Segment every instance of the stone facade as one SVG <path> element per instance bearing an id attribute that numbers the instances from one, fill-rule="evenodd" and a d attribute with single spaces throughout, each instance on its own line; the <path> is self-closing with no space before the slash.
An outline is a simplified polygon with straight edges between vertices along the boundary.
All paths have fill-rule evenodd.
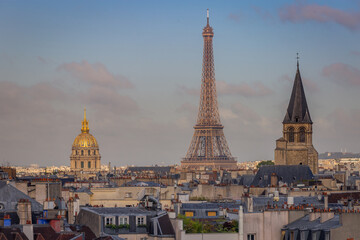
<path id="1" fill-rule="evenodd" d="M 318 171 L 318 153 L 314 147 L 312 143 L 312 124 L 300 123 L 289 123 L 291 124 L 284 123 L 283 126 L 283 137 L 282 137 L 276 141 L 275 158 L 275 165 L 308 165 L 312 171 L 315 175 Z"/>

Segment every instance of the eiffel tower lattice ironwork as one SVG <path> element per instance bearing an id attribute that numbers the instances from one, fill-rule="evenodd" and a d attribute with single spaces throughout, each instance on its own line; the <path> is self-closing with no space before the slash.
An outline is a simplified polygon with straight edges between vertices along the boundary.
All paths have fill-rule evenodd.
<path id="1" fill-rule="evenodd" d="M 234 169 L 237 167 L 237 163 L 234 157 L 232 156 L 223 131 L 223 126 L 221 123 L 218 108 L 216 88 L 214 66 L 213 47 L 212 40 L 214 35 L 212 27 L 209 24 L 209 13 L 207 10 L 207 24 L 202 33 L 204 40 L 203 59 L 202 78 L 200 103 L 197 121 L 196 125 L 194 127 L 195 131 L 189 148 L 186 156 L 181 163 L 182 168 L 197 169 L 204 167 L 219 169 Z"/>

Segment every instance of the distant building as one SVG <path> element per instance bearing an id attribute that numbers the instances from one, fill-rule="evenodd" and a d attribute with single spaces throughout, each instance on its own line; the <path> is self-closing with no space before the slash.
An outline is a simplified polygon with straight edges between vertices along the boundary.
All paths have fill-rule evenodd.
<path id="1" fill-rule="evenodd" d="M 11 167 L 0 167 L 0 179 L 5 179 L 9 178 L 10 179 L 15 179 L 16 177 L 16 169 Z M 5 178 L 5 177 L 7 174 L 7 178 Z M 2 174 L 2 173 L 6 173 L 6 174 Z"/>
<path id="2" fill-rule="evenodd" d="M 275 159 L 275 165 L 308 165 L 314 174 L 318 173 L 318 153 L 312 143 L 312 125 L 313 123 L 311 119 L 307 103 L 301 77 L 299 69 L 299 61 L 297 64 L 297 70 L 291 96 L 284 120 L 283 121 L 283 137 L 276 140 Z"/>
<path id="3" fill-rule="evenodd" d="M 92 229 L 96 236 L 113 235 L 125 238 L 129 240 L 136 239 L 174 239 L 175 233 L 167 213 L 164 211 L 159 211 L 147 210 L 143 208 L 130 207 L 122 208 L 82 207 L 76 221 L 78 224 L 85 225 Z"/>
<path id="4" fill-rule="evenodd" d="M 290 186 L 296 185 L 296 183 L 306 183 L 307 186 L 309 181 L 314 180 L 314 177 L 309 167 L 307 166 L 295 165 L 287 166 L 279 165 L 281 166 L 274 165 L 269 166 L 261 166 L 259 170 L 252 181 L 251 186 L 258 187 L 277 187 L 285 185 Z"/>
<path id="5" fill-rule="evenodd" d="M 100 163 L 101 157 L 99 151 L 99 146 L 94 136 L 89 133 L 89 124 L 86 118 L 86 109 L 84 109 L 84 120 L 82 121 L 82 125 L 81 132 L 75 139 L 72 146 L 72 152 L 70 158 L 70 166 L 72 171 L 79 172 L 79 171 L 90 172 L 100 171 L 101 165 L 101 161 Z"/>

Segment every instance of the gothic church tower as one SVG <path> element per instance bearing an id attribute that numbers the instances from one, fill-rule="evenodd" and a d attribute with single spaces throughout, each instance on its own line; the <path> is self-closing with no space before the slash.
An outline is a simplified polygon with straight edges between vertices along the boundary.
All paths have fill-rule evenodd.
<path id="1" fill-rule="evenodd" d="M 311 119 L 306 99 L 299 68 L 299 62 L 297 62 L 297 70 L 290 100 L 285 117 L 283 121 L 283 135 L 280 139 L 276 140 L 275 159 L 275 165 L 308 165 L 314 174 L 318 173 L 318 153 L 312 143 L 312 125 L 313 123 Z"/>

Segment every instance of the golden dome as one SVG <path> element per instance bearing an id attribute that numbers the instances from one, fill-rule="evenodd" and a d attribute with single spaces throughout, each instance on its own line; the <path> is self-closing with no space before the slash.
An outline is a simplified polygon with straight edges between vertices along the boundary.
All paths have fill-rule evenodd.
<path id="1" fill-rule="evenodd" d="M 90 147 L 98 148 L 98 144 L 94 136 L 93 136 L 89 133 L 80 133 L 75 139 L 73 143 L 72 147 L 78 148 L 79 147 L 89 148 Z"/>
<path id="2" fill-rule="evenodd" d="M 81 134 L 78 135 L 75 139 L 72 146 L 73 148 L 77 148 L 81 147 L 86 148 L 98 148 L 98 144 L 94 136 L 89 133 L 89 129 L 88 122 L 86 118 L 86 107 L 84 110 L 84 119 L 82 122 Z"/>

